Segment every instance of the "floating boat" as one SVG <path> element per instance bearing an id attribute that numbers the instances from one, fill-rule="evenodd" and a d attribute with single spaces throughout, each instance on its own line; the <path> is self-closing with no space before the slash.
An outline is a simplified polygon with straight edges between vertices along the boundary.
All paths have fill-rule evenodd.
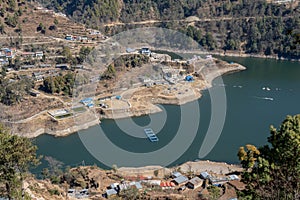
<path id="1" fill-rule="evenodd" d="M 144 129 L 144 131 L 146 135 L 151 142 L 158 142 L 159 140 L 157 136 L 155 134 L 151 128 L 148 128 Z"/>

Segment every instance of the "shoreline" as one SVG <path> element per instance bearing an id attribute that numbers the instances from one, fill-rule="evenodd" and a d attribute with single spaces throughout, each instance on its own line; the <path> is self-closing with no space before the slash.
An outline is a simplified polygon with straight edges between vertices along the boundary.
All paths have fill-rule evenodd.
<path id="1" fill-rule="evenodd" d="M 261 54 L 250 54 L 235 52 L 228 52 L 230 53 L 222 52 L 209 52 L 209 54 L 225 57 L 231 57 L 248 58 L 255 58 L 268 59 L 272 59 L 280 61 L 287 61 L 296 62 L 300 62 L 300 59 L 290 59 L 282 57 L 279 57 L 275 55 L 271 55 L 269 56 Z"/>
<path id="2" fill-rule="evenodd" d="M 216 174 L 221 174 L 223 175 L 234 172 L 241 172 L 243 169 L 240 164 L 233 164 L 224 162 L 220 162 L 207 160 L 198 160 L 196 161 L 188 161 L 178 165 L 170 167 L 154 166 L 131 167 L 122 167 L 118 168 L 118 173 L 125 176 L 140 176 L 141 174 L 145 176 L 153 176 L 154 172 L 154 171 L 158 171 L 158 177 L 163 178 L 165 174 L 170 173 L 179 169 L 180 169 L 180 171 L 184 173 L 189 173 L 187 172 L 192 171 L 195 173 L 199 174 L 204 171 L 205 171 Z"/>
<path id="3" fill-rule="evenodd" d="M 200 99 L 202 95 L 202 91 L 212 87 L 212 83 L 214 79 L 221 76 L 225 74 L 238 72 L 246 69 L 246 67 L 236 63 L 231 66 L 224 66 L 220 69 L 210 71 L 205 75 L 206 81 L 205 85 L 198 89 L 194 88 L 194 90 L 187 95 L 182 97 L 178 96 L 175 98 L 165 98 L 161 97 L 157 98 L 151 102 L 147 102 L 148 109 L 138 109 L 134 110 L 124 109 L 118 111 L 112 111 L 112 113 L 100 116 L 101 115 L 96 116 L 94 112 L 89 112 L 89 111 L 85 114 L 74 117 L 65 120 L 54 122 L 50 120 L 46 120 L 44 124 L 48 127 L 35 127 L 38 129 L 34 130 L 30 129 L 26 130 L 22 128 L 17 128 L 18 130 L 12 133 L 25 137 L 30 138 L 35 138 L 41 135 L 46 134 L 51 135 L 55 137 L 65 137 L 75 133 L 82 130 L 85 130 L 96 125 L 100 124 L 102 119 L 119 119 L 131 117 L 137 117 L 161 112 L 163 110 L 157 105 L 175 105 L 179 106 Z M 32 123 L 33 121 L 39 119 L 32 119 Z M 59 125 L 63 127 L 59 129 Z M 73 124 L 70 126 L 68 125 Z"/>

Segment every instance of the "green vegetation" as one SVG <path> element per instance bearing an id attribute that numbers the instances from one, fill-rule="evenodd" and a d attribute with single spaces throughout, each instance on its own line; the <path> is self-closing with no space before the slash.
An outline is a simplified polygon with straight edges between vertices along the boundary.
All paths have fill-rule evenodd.
<path id="1" fill-rule="evenodd" d="M 37 147 L 33 145 L 29 139 L 10 134 L 8 130 L 4 126 L 0 125 L 0 185 L 4 187 L 4 191 L 0 189 L 0 196 L 6 197 L 9 199 L 24 199 L 25 194 L 24 189 L 22 183 L 26 176 L 30 167 L 37 165 L 39 161 L 36 156 Z"/>
<path id="2" fill-rule="evenodd" d="M 44 23 L 40 23 L 38 27 L 37 28 L 37 32 L 42 32 L 40 33 L 45 34 L 46 33 L 46 29 L 45 25 L 42 24 Z"/>
<path id="3" fill-rule="evenodd" d="M 82 64 L 85 60 L 89 54 L 90 54 L 93 49 L 89 47 L 81 47 L 78 58 L 77 57 L 77 62 L 80 64 Z"/>
<path id="4" fill-rule="evenodd" d="M 89 0 L 91 1 L 75 0 L 58 1 L 56 0 L 49 1 L 39 0 L 47 6 L 66 13 L 74 19 L 95 28 L 101 28 L 109 34 L 114 34 L 125 30 L 139 27 L 144 25 L 131 25 L 111 27 L 102 27 L 102 22 L 120 21 L 126 23 L 150 20 L 161 20 L 161 23 L 151 24 L 154 26 L 176 29 L 190 36 L 207 50 L 222 50 L 226 51 L 233 50 L 243 52 L 250 54 L 275 55 L 286 58 L 300 59 L 300 50 L 296 47 L 300 45 L 300 37 L 299 33 L 300 25 L 300 6 L 284 5 L 268 3 L 264 0 L 250 1 L 252 0 L 227 1 L 211 0 L 213 1 L 199 0 L 164 0 L 154 1 L 148 0 L 132 1 L 124 0 L 120 3 L 116 0 L 111 1 Z M 212 19 L 214 20 L 196 22 L 191 26 L 189 22 L 177 21 L 191 16 L 194 16 L 200 19 Z"/>
<path id="5" fill-rule="evenodd" d="M 209 186 L 207 189 L 209 193 L 209 199 L 211 200 L 215 200 L 219 199 L 219 198 L 221 195 L 221 188 L 220 188 L 216 186 Z"/>
<path id="6" fill-rule="evenodd" d="M 135 68 L 136 67 L 140 67 L 144 64 L 148 63 L 149 61 L 149 57 L 145 55 L 135 54 L 137 55 L 123 55 L 119 57 L 111 64 L 107 67 L 107 69 L 101 76 L 102 79 L 107 79 L 105 80 L 111 79 L 116 77 L 116 72 L 119 71 L 124 71 L 127 69 Z"/>
<path id="7" fill-rule="evenodd" d="M 278 130 L 271 126 L 271 135 L 268 139 L 269 145 L 267 145 L 258 149 L 252 145 L 247 145 L 246 150 L 242 147 L 240 149 L 238 155 L 244 170 L 242 178 L 242 181 L 247 184 L 246 190 L 240 193 L 240 198 L 243 199 L 297 199 L 300 194 L 300 119 L 300 115 L 298 115 L 293 117 L 289 116 L 285 119 Z"/>
<path id="8" fill-rule="evenodd" d="M 33 84 L 34 85 L 32 80 L 26 77 L 22 77 L 18 80 L 11 81 L 3 77 L 0 77 L 0 102 L 6 105 L 12 105 L 21 102 L 24 96 L 29 94 L 30 90 L 33 88 Z M 2 72 L 4 71 L 5 73 L 5 67 L 4 69 L 3 67 Z M 2 75 L 5 75 L 3 72 Z"/>
<path id="9" fill-rule="evenodd" d="M 53 94 L 60 94 L 67 95 L 71 96 L 74 84 L 75 78 L 75 74 L 71 73 L 67 73 L 66 75 L 62 75 L 54 77 L 48 77 L 44 79 L 43 86 L 44 91 Z"/>

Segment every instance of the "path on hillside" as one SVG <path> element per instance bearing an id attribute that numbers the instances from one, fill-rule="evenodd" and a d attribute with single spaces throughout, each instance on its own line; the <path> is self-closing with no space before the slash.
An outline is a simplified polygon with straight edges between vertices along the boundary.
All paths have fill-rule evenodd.
<path id="1" fill-rule="evenodd" d="M 134 22 L 125 23 L 123 22 L 114 22 L 106 24 L 103 26 L 109 27 L 125 25 L 141 25 L 157 23 L 161 23 L 178 22 L 185 22 L 189 23 L 198 22 L 204 22 L 217 21 L 221 21 L 240 20 L 247 20 L 251 19 L 270 18 L 280 18 L 276 16 L 266 16 L 260 17 L 256 16 L 252 16 L 250 17 L 226 17 L 208 18 L 201 18 L 195 17 L 191 19 L 189 19 L 190 17 L 184 19 L 174 20 L 150 20 Z M 288 17 L 280 17 L 283 18 L 290 18 Z M 192 15 L 191 17 L 193 17 Z"/>

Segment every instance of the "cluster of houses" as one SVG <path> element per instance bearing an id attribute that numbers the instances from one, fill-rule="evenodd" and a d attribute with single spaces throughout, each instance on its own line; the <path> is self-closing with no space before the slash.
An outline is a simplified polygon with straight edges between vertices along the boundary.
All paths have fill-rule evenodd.
<path id="1" fill-rule="evenodd" d="M 149 187 L 159 187 L 163 190 L 174 190 L 183 191 L 187 189 L 194 190 L 202 187 L 207 179 L 210 184 L 216 186 L 220 186 L 230 181 L 239 180 L 239 177 L 236 175 L 231 175 L 223 177 L 216 177 L 211 175 L 207 172 L 203 172 L 198 176 L 196 176 L 190 179 L 186 176 L 179 172 L 173 172 L 171 176 L 172 180 L 171 181 L 153 180 L 152 181 L 152 177 L 147 178 L 144 180 L 128 182 L 129 181 L 123 181 L 120 183 L 114 183 L 107 187 L 106 191 L 103 195 L 103 197 L 108 198 L 120 194 L 121 191 L 130 189 L 135 188 L 140 191 Z"/>
<path id="2" fill-rule="evenodd" d="M 8 64 L 8 60 L 11 59 L 13 59 L 17 54 L 17 53 L 16 49 L 6 48 L 1 48 L 0 53 L 0 65 L 3 65 Z M 41 51 L 37 51 L 35 52 L 23 52 L 20 54 L 21 58 L 26 59 L 26 58 L 37 59 L 42 59 L 44 55 L 45 54 Z"/>

